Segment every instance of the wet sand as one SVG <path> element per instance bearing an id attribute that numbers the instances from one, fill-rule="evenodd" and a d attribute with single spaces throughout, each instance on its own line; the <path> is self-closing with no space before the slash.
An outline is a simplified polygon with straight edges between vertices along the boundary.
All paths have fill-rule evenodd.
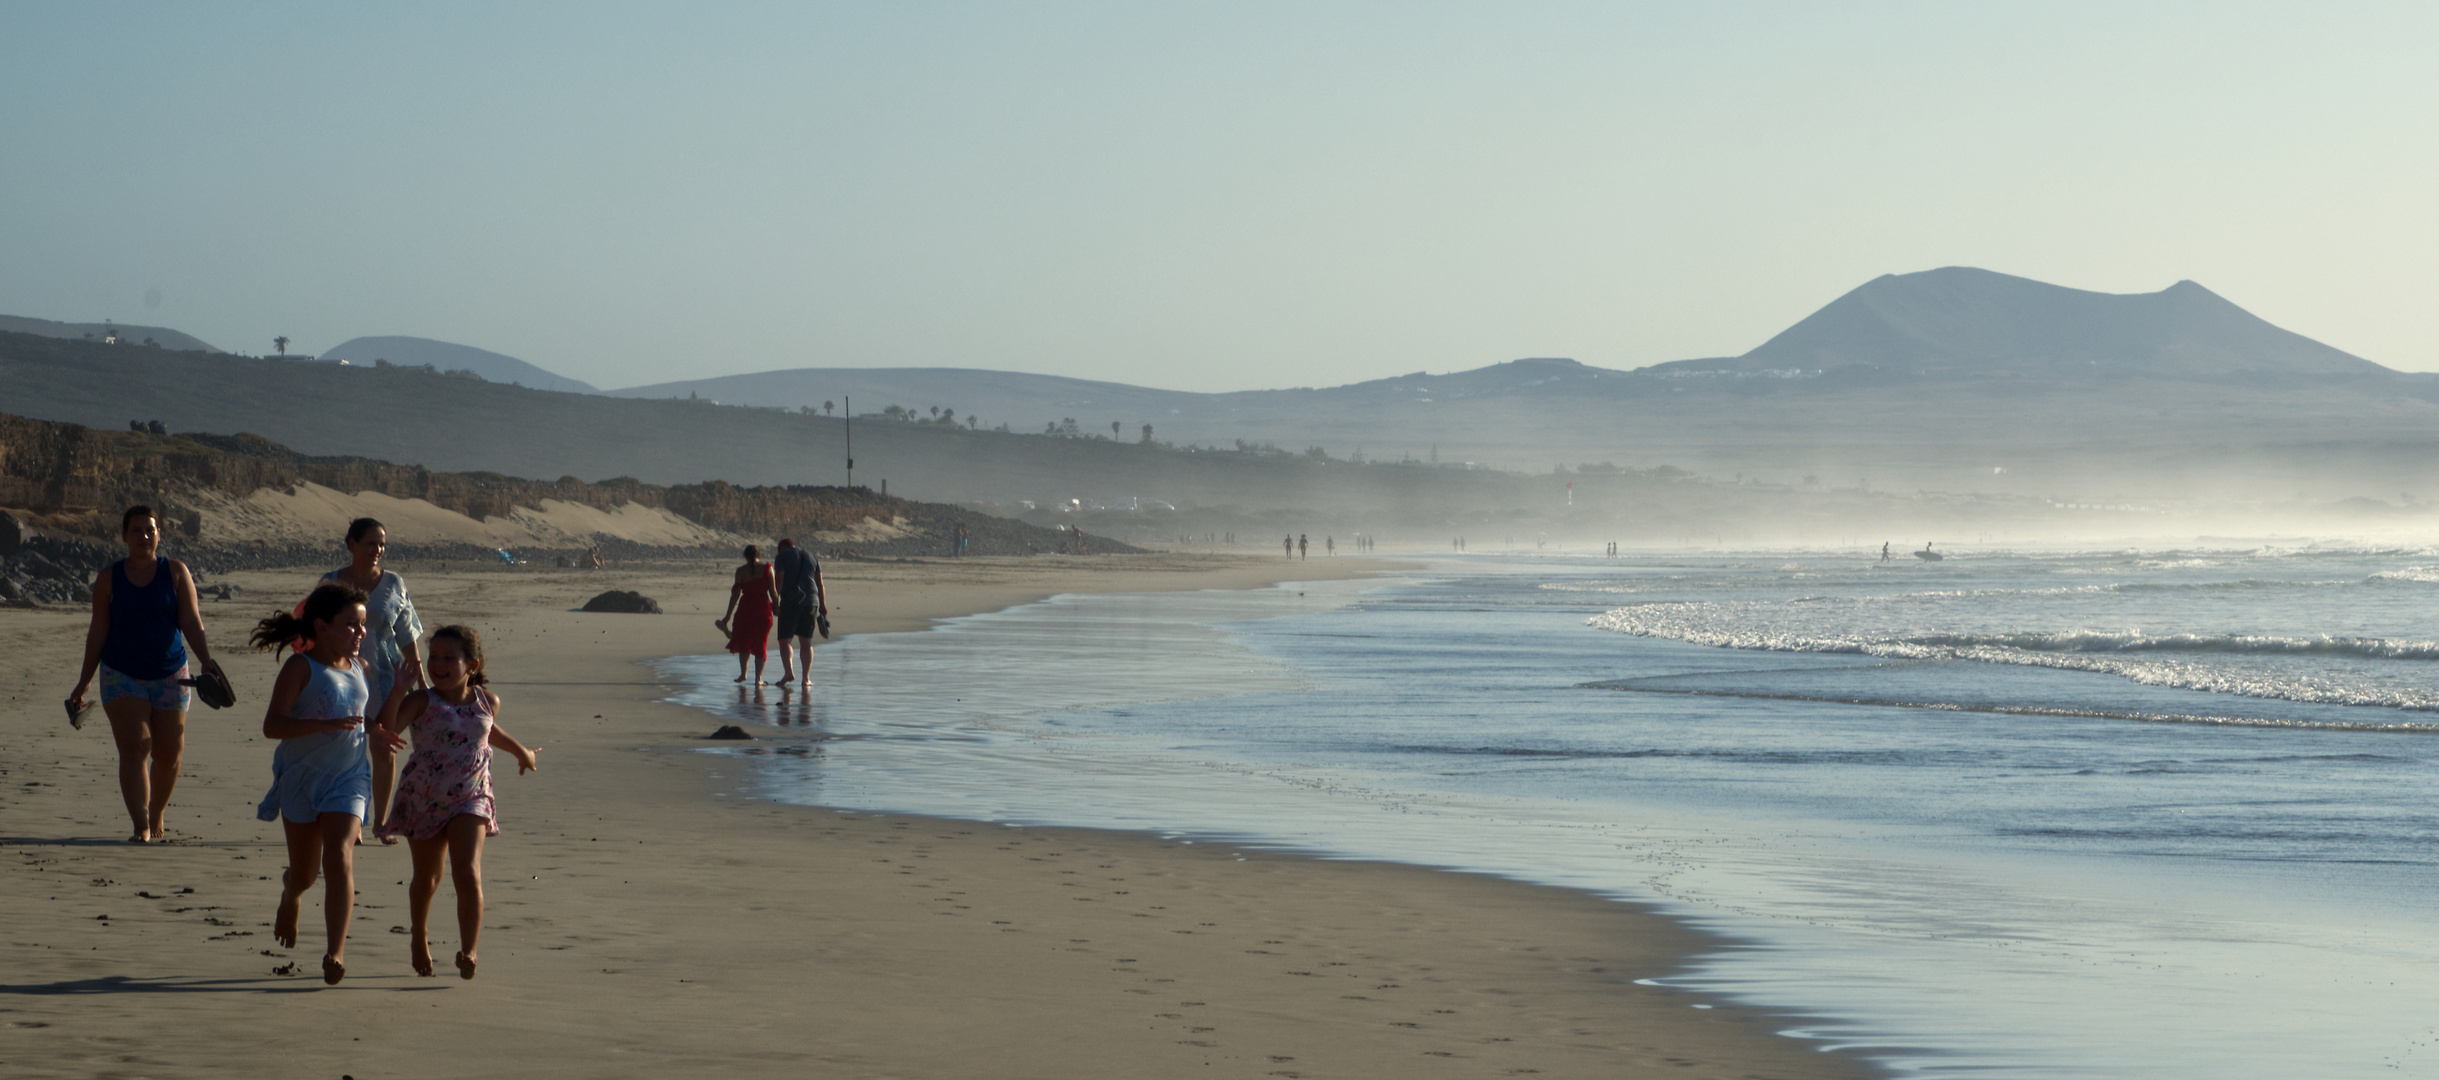
<path id="1" fill-rule="evenodd" d="M 709 624 L 725 598 L 720 566 L 509 571 L 402 564 L 428 626 L 463 620 L 485 630 L 504 726 L 543 750 L 537 775 L 495 774 L 503 832 L 485 851 L 489 908 L 477 980 L 448 977 L 455 932 L 445 886 L 433 927 L 442 978 L 418 979 L 407 966 L 404 846 L 360 848 L 357 917 L 342 986 L 321 985 L 318 899 L 309 904 L 298 949 L 276 948 L 268 924 L 284 857 L 276 826 L 253 819 L 271 756 L 258 728 L 273 661 L 240 649 L 245 626 L 310 583 L 310 572 L 230 574 L 243 599 L 205 603 L 208 629 L 242 699 L 234 711 L 195 710 L 167 845 L 129 846 L 105 720 L 72 732 L 59 711 L 82 642 L 83 612 L 0 610 L 0 911 L 0 1071 L 12 1076 L 413 1075 L 828 1075 L 864 1077 L 1495 1076 L 1847 1077 L 1869 1075 L 1855 1061 L 1773 1033 L 1788 1022 L 1635 983 L 1711 942 L 1663 918 L 1574 892 L 1397 865 L 1323 861 L 1124 833 L 1026 828 L 782 806 L 736 796 L 732 761 L 698 753 L 711 718 L 672 704 L 647 659 L 719 648 Z M 839 631 L 889 632 L 1065 592 L 1250 587 L 1289 577 L 1347 576 L 1380 563 L 1149 556 L 827 565 Z M 608 588 L 637 588 L 665 605 L 664 616 L 592 615 L 570 610 Z"/>

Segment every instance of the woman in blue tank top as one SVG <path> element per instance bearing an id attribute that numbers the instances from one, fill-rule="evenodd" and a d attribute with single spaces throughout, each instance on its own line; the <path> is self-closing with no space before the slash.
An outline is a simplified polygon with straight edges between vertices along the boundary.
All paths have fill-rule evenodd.
<path id="1" fill-rule="evenodd" d="M 182 562 L 158 555 L 159 523 L 151 508 L 139 505 L 124 513 L 121 537 L 130 555 L 99 573 L 93 587 L 93 612 L 79 681 L 67 701 L 71 709 L 81 711 L 97 674 L 101 681 L 101 705 L 110 722 L 119 753 L 119 781 L 133 827 L 130 843 L 164 840 L 164 812 L 178 776 L 191 691 L 179 681 L 190 674 L 188 654 L 208 667 L 212 663 L 201 622 L 194 578 Z"/>

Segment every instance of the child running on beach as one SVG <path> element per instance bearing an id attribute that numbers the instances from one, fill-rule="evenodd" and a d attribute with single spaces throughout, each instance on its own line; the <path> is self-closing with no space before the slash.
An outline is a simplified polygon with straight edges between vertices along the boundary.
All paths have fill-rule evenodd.
<path id="1" fill-rule="evenodd" d="M 434 632 L 425 666 L 431 688 L 394 698 L 383 710 L 381 725 L 389 732 L 412 728 L 414 748 L 399 777 L 395 798 L 380 833 L 407 838 L 414 864 L 410 887 L 412 965 L 419 976 L 434 975 L 428 940 L 429 914 L 440 883 L 444 855 L 450 864 L 462 945 L 454 959 L 460 978 L 473 979 L 484 904 L 481 880 L 481 856 L 485 838 L 499 832 L 489 772 L 494 747 L 515 757 L 521 774 L 537 769 L 536 754 L 496 725 L 500 699 L 487 689 L 480 635 L 470 627 L 450 624 Z"/>
<path id="2" fill-rule="evenodd" d="M 366 719 L 369 693 L 358 651 L 366 635 L 366 593 L 343 583 L 325 583 L 308 595 L 299 613 L 279 613 L 260 622 L 251 639 L 257 649 L 276 650 L 297 639 L 309 642 L 305 650 L 286 661 L 277 678 L 262 726 L 264 737 L 280 741 L 273 760 L 274 784 L 258 807 L 258 819 L 283 822 L 290 858 L 274 923 L 274 938 L 283 948 L 295 946 L 303 894 L 319 876 L 326 878 L 325 911 L 328 943 L 321 965 L 326 984 L 337 984 L 344 976 L 344 949 L 353 906 L 353 856 L 357 833 L 370 801 L 371 777 L 368 737 L 393 749 L 404 748 L 405 740 L 386 730 L 367 732 Z"/>

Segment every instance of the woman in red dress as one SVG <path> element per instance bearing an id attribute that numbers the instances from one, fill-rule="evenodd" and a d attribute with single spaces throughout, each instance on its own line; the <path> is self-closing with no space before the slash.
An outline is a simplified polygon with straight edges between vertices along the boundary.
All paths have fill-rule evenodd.
<path id="1" fill-rule="evenodd" d="M 749 656 L 755 683 L 761 685 L 770 631 L 773 627 L 776 598 L 775 583 L 769 565 L 761 561 L 758 547 L 749 545 L 744 550 L 745 564 L 736 569 L 727 612 L 714 625 L 729 637 L 727 650 L 738 655 L 740 673 L 734 682 L 745 683 Z"/>

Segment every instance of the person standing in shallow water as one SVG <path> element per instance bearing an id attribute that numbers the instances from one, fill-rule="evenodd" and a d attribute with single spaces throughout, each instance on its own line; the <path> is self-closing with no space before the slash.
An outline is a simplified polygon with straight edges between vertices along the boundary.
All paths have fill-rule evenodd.
<path id="1" fill-rule="evenodd" d="M 738 655 L 739 673 L 734 682 L 745 683 L 749 656 L 755 685 L 761 684 L 778 596 L 770 566 L 761 561 L 758 546 L 749 545 L 742 551 L 746 562 L 735 570 L 727 612 L 714 625 L 729 637 L 727 650 Z"/>
<path id="2" fill-rule="evenodd" d="M 119 755 L 119 782 L 133 828 L 128 842 L 143 843 L 165 839 L 165 810 L 177 780 L 191 690 L 179 681 L 190 676 L 189 652 L 209 670 L 215 669 L 200 621 L 198 598 L 191 572 L 181 561 L 160 556 L 158 519 L 148 506 L 137 505 L 123 514 L 121 539 L 129 555 L 98 574 L 92 589 L 93 612 L 78 682 L 66 701 L 72 713 L 81 711 L 95 677 L 100 675 L 102 708 L 109 719 Z"/>
<path id="3" fill-rule="evenodd" d="M 388 699 L 391 686 L 403 678 L 409 690 L 421 687 L 423 680 L 418 644 L 424 630 L 403 578 L 381 567 L 386 551 L 386 529 L 378 520 L 367 517 L 351 521 L 345 537 L 351 565 L 325 574 L 320 581 L 346 584 L 366 594 L 366 623 L 361 655 L 366 662 L 364 676 L 374 708 Z M 382 740 L 371 743 L 372 795 L 369 824 L 377 837 L 394 787 L 396 755 Z M 396 837 L 380 837 L 384 844 L 396 844 Z"/>
<path id="4" fill-rule="evenodd" d="M 792 683 L 809 690 L 813 639 L 827 611 L 825 590 L 818 558 L 789 538 L 781 538 L 771 566 L 777 577 L 777 632 L 782 665 L 781 687 Z M 791 668 L 792 653 L 801 666 Z M 960 524 L 958 542 L 964 542 Z"/>

